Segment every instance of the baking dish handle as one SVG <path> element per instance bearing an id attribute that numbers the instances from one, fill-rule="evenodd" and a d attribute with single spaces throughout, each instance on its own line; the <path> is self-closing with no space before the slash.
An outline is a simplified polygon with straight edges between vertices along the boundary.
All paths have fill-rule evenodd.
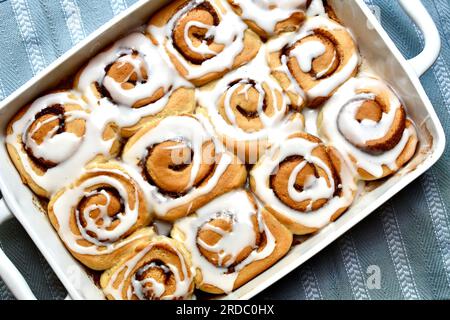
<path id="1" fill-rule="evenodd" d="M 36 298 L 30 288 L 28 284 L 20 272 L 4 253 L 0 246 L 0 276 L 16 298 L 20 300 L 35 300 Z M 0 198 L 0 224 L 13 217 L 3 198 Z"/>
<path id="2" fill-rule="evenodd" d="M 410 60 L 408 61 L 416 74 L 420 77 L 432 66 L 438 57 L 441 49 L 441 41 L 438 29 L 432 18 L 420 0 L 399 0 L 399 3 L 414 22 L 422 31 L 425 45 L 422 52 L 418 55 Z"/>

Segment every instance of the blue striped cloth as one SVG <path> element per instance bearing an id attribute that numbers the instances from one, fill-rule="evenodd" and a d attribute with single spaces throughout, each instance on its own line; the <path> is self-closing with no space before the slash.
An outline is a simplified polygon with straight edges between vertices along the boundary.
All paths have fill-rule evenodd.
<path id="1" fill-rule="evenodd" d="M 450 196 L 450 153 L 448 149 L 441 161 L 421 178 L 372 215 L 325 250 L 282 280 L 259 295 L 261 299 L 450 299 L 450 218 L 449 214 Z M 2 99 L 39 72 L 64 52 L 114 16 L 132 4 L 134 0 L 0 0 L 0 99 Z M 28 280 L 37 296 L 44 299 L 59 299 L 65 297 L 65 291 L 31 241 L 16 221 L 12 220 L 0 227 L 0 243 Z M 448 0 L 423 0 L 437 24 L 443 40 L 443 50 L 435 65 L 421 80 L 448 134 L 450 127 L 450 7 Z M 419 52 L 423 41 L 420 34 L 394 0 L 366 0 L 381 16 L 382 23 L 406 57 L 412 57 Z M 0 299 L 13 299 L 4 284 L 0 281 Z M 378 274 L 380 282 L 376 281 Z"/>

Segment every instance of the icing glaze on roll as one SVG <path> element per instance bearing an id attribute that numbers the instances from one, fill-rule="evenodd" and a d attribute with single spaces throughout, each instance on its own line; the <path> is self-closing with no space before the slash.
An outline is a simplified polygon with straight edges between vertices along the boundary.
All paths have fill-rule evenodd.
<path id="1" fill-rule="evenodd" d="M 108 158 L 115 154 L 117 147 L 116 140 L 116 129 L 104 115 L 103 110 L 90 110 L 76 92 L 70 91 L 52 93 L 40 98 L 17 114 L 8 126 L 6 142 L 11 158 L 19 169 L 24 180 L 35 192 L 44 197 L 48 197 L 61 188 L 71 183 L 82 171 L 85 165 L 99 156 Z"/>
<path id="2" fill-rule="evenodd" d="M 205 107 L 216 132 L 229 149 L 237 153 L 240 158 L 252 163 L 257 160 L 259 156 L 266 149 L 267 145 L 286 138 L 293 133 L 303 129 L 303 123 L 301 115 L 290 113 L 290 100 L 283 92 L 276 80 L 271 77 L 269 68 L 266 62 L 265 48 L 261 48 L 256 58 L 248 64 L 227 74 L 220 80 L 201 89 L 197 95 L 200 106 Z"/>
<path id="3" fill-rule="evenodd" d="M 197 201 L 203 202 L 229 190 L 240 186 L 245 182 L 246 171 L 242 163 L 234 156 L 224 151 L 222 146 L 213 137 L 207 129 L 207 119 L 200 115 L 196 117 L 188 116 L 168 117 L 141 131 L 129 141 L 125 147 L 122 157 L 123 161 L 133 168 L 135 172 L 140 172 L 148 201 L 157 215 L 163 220 L 173 220 L 189 213 L 198 205 Z"/>
<path id="4" fill-rule="evenodd" d="M 135 125 L 149 117 L 193 111 L 194 94 L 190 84 L 179 76 L 175 70 L 167 64 L 161 56 L 161 53 L 146 36 L 140 33 L 134 33 L 114 43 L 111 48 L 92 59 L 79 75 L 76 82 L 76 86 L 86 97 L 92 106 L 101 106 L 109 103 L 118 108 L 118 114 L 115 120 L 120 127 L 128 128 L 126 135 L 132 134 L 140 127 Z"/>
<path id="5" fill-rule="evenodd" d="M 49 204 L 49 217 L 60 237 L 69 250 L 81 261 L 92 269 L 99 270 L 107 269 L 115 263 L 113 258 L 119 256 L 135 241 L 148 235 L 146 233 L 142 234 L 138 229 L 149 224 L 152 217 L 149 212 L 143 193 L 136 181 L 117 163 L 110 163 L 106 164 L 97 164 L 88 169 L 75 183 L 57 193 L 51 200 Z"/>
<path id="6" fill-rule="evenodd" d="M 174 2 L 155 15 L 150 22 L 148 31 L 154 40 L 160 45 L 164 47 L 175 66 L 184 77 L 199 86 L 219 77 L 225 72 L 246 63 L 255 56 L 260 45 L 260 41 L 256 35 L 249 32 L 247 26 L 231 9 L 225 1 L 212 0 L 208 1 L 204 0 L 179 0 Z"/>
<path id="7" fill-rule="evenodd" d="M 229 2 L 238 13 L 244 21 L 246 21 L 257 33 L 266 38 L 270 36 L 278 33 L 297 30 L 301 23 L 306 17 L 306 10 L 310 1 L 308 0 L 284 0 L 280 1 L 270 0 L 229 0 Z"/>
<path id="8" fill-rule="evenodd" d="M 411 121 L 407 119 L 405 110 L 396 94 L 384 83 L 376 78 L 363 77 L 350 79 L 345 85 L 341 87 L 324 107 L 319 119 L 320 133 L 327 137 L 331 144 L 347 156 L 348 162 L 352 164 L 357 174 L 364 180 L 372 180 L 381 178 L 398 170 L 414 155 L 418 140 L 416 131 Z"/>
<path id="9" fill-rule="evenodd" d="M 152 239 L 146 244 L 142 244 L 128 257 L 116 266 L 106 272 L 101 279 L 101 285 L 106 295 L 109 299 L 120 300 L 176 300 L 192 298 L 194 286 L 193 281 L 194 271 L 188 262 L 188 255 L 182 247 L 182 245 L 171 239 L 161 236 Z"/>
<path id="10" fill-rule="evenodd" d="M 305 106 L 316 107 L 332 95 L 334 91 L 355 73 L 359 64 L 359 56 L 356 45 L 349 31 L 335 21 L 322 16 L 318 16 L 308 19 L 298 32 L 285 34 L 268 42 L 268 49 L 270 53 L 269 62 L 274 74 L 288 94 L 293 104 L 299 108 Z"/>
<path id="11" fill-rule="evenodd" d="M 318 138 L 302 133 L 298 133 L 278 145 L 274 145 L 258 163 L 251 172 L 251 188 L 268 209 L 295 234 L 307 234 L 318 230 L 333 221 L 352 204 L 356 190 L 354 178 L 344 162 L 340 160 L 339 154 L 334 150 L 327 150 Z"/>
<path id="12" fill-rule="evenodd" d="M 248 268 L 252 269 L 252 263 L 266 259 L 275 253 L 276 247 L 285 246 L 290 244 L 291 237 L 287 231 L 286 239 L 276 238 L 268 226 L 266 220 L 260 212 L 252 196 L 247 191 L 239 190 L 223 195 L 196 211 L 195 215 L 177 221 L 171 235 L 184 243 L 192 258 L 193 266 L 198 270 L 197 287 L 208 292 L 230 292 L 242 284 L 242 273 L 246 273 L 250 279 Z M 273 262 L 264 267 L 269 267 Z"/>

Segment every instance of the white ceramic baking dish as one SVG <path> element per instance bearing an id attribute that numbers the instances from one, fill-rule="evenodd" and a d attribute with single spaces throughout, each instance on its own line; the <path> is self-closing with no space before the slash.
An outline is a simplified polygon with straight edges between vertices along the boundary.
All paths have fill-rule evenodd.
<path id="1" fill-rule="evenodd" d="M 362 53 L 374 71 L 389 82 L 399 93 L 408 109 L 409 114 L 419 127 L 421 142 L 421 148 L 411 165 L 385 182 L 378 188 L 362 196 L 352 208 L 336 222 L 327 227 L 301 244 L 294 247 L 286 257 L 274 266 L 226 298 L 235 299 L 248 299 L 260 292 L 312 257 L 371 213 L 431 167 L 441 156 L 445 147 L 445 137 L 443 129 L 431 104 L 418 78 L 435 62 L 440 50 L 440 38 L 436 27 L 420 0 L 399 0 L 407 12 L 423 32 L 425 43 L 424 52 L 408 62 L 401 54 L 363 0 L 329 0 L 341 21 L 353 31 Z M 67 289 L 72 299 L 102 299 L 103 295 L 80 264 L 75 260 L 65 248 L 37 203 L 29 189 L 22 184 L 19 176 L 8 156 L 5 146 L 5 128 L 9 119 L 23 106 L 57 84 L 68 75 L 72 74 L 106 45 L 146 22 L 152 13 L 169 0 L 144 0 L 137 3 L 95 32 L 6 99 L 0 105 L 0 188 L 3 194 L 3 198 L 0 203 L 0 223 L 9 217 L 9 208 L 24 227 Z M 34 297 L 26 282 L 17 270 L 0 249 L 0 275 L 16 296 L 20 299 L 30 299 Z"/>

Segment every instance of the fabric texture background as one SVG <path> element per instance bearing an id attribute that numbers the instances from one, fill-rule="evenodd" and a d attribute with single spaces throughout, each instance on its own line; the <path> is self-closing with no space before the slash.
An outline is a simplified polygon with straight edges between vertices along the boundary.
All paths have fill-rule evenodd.
<path id="1" fill-rule="evenodd" d="M 384 206 L 311 260 L 259 295 L 258 299 L 450 299 L 450 152 L 448 148 L 438 164 Z M 93 31 L 136 1 L 130 0 L 0 0 L 0 101 L 44 68 L 50 63 Z M 36 296 L 41 299 L 63 299 L 66 294 L 64 289 L 28 236 L 16 220 L 12 220 L 0 226 L 0 244 L 30 283 Z M 438 25 L 442 39 L 442 52 L 436 63 L 421 79 L 449 137 L 450 130 L 450 0 L 422 0 Z M 381 17 L 382 24 L 406 57 L 413 57 L 420 51 L 423 41 L 419 32 L 400 8 L 396 0 L 365 0 Z M 373 270 L 380 271 L 381 281 L 379 289 L 367 285 Z M 14 298 L 0 279 L 0 300 Z"/>

